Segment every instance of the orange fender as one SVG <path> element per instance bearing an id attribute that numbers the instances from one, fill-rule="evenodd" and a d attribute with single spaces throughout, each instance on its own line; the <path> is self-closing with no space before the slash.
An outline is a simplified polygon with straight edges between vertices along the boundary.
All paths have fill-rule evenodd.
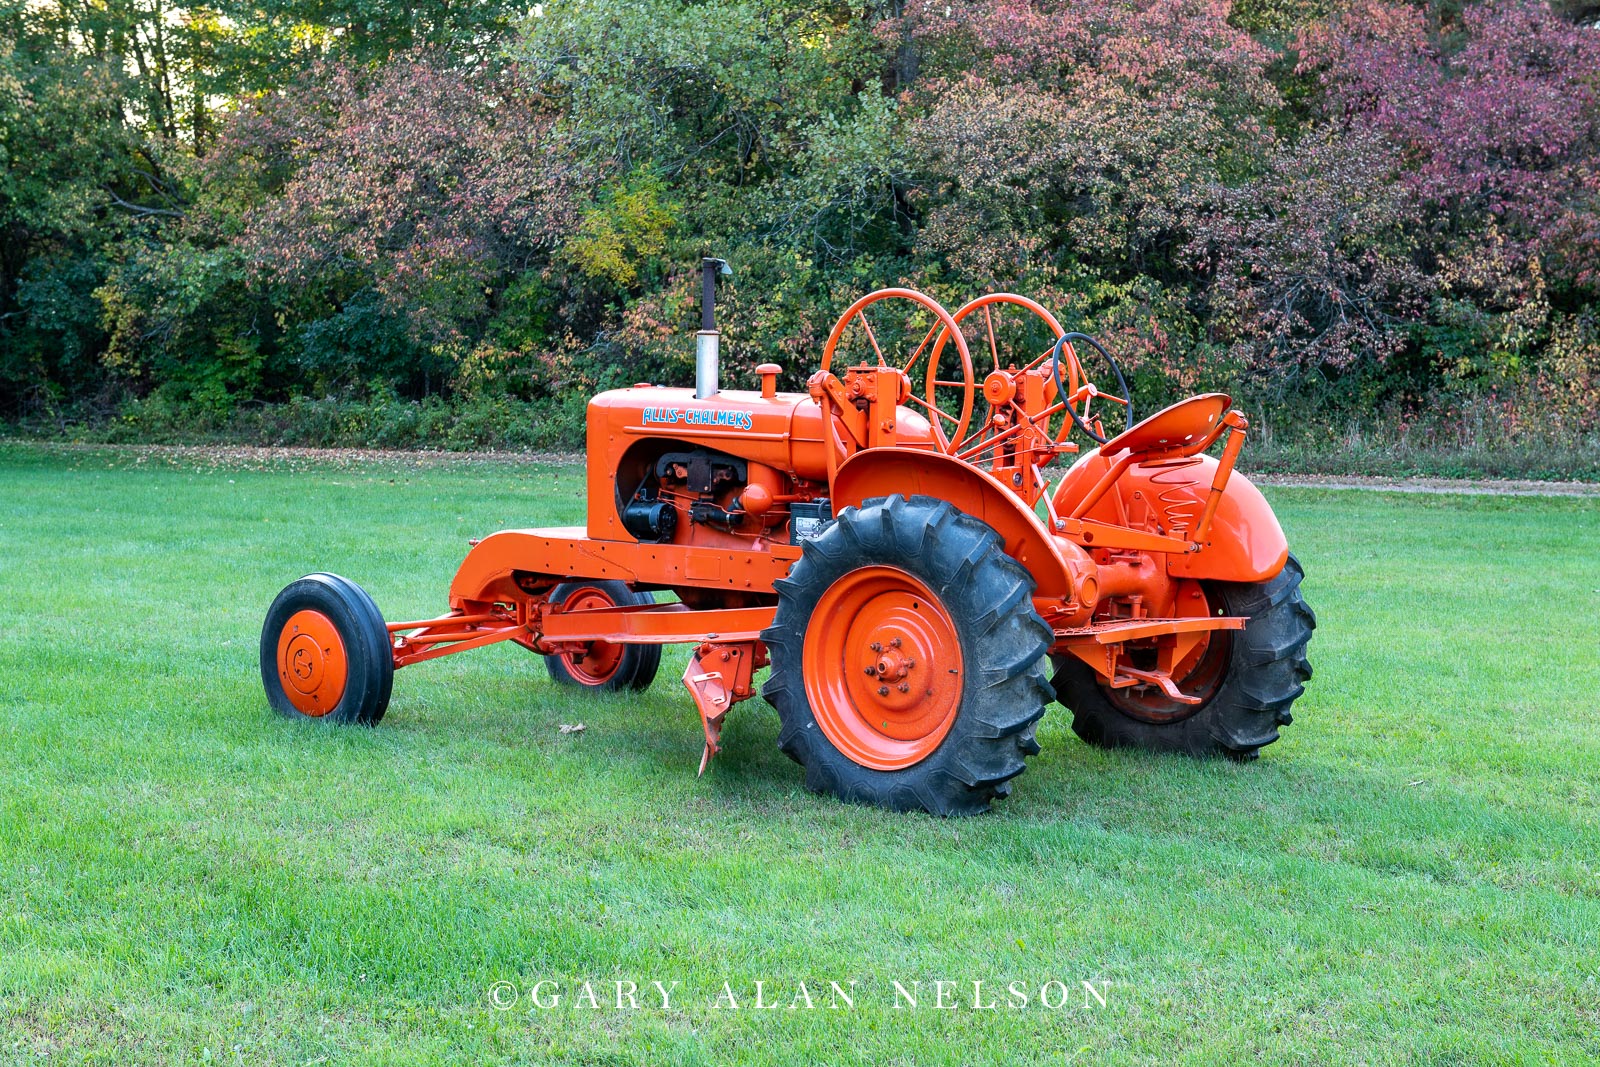
<path id="1" fill-rule="evenodd" d="M 860 450 L 839 467 L 832 488 L 834 511 L 878 497 L 923 495 L 943 500 L 992 527 L 1002 537 L 1006 553 L 1030 572 L 1036 583 L 1034 597 L 1070 599 L 1077 584 L 1073 575 L 1093 574 L 1093 564 L 1075 545 L 1050 535 L 1039 518 L 1003 484 L 982 470 L 936 451 L 893 447 Z"/>
<path id="2" fill-rule="evenodd" d="M 1167 572 L 1175 577 L 1256 583 L 1270 580 L 1282 570 L 1288 555 L 1287 540 L 1269 503 L 1249 479 L 1236 471 L 1229 478 L 1214 517 L 1206 544 L 1198 552 L 1168 555 Z M 1186 539 L 1201 516 L 1219 462 L 1206 454 L 1133 465 L 1086 517 L 1120 525 L 1124 512 L 1132 519 L 1142 514 L 1151 515 L 1167 534 Z M 1064 515 L 1087 493 L 1108 467 L 1108 460 L 1092 449 L 1076 462 L 1059 483 L 1053 498 L 1057 510 Z"/>

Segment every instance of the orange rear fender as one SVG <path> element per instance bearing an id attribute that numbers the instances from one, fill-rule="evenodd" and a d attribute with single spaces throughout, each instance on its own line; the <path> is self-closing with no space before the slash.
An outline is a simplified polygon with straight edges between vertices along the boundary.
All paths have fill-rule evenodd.
<path id="1" fill-rule="evenodd" d="M 1050 534 L 1037 516 L 1002 483 L 983 470 L 941 453 L 917 449 L 886 447 L 859 451 L 840 467 L 832 488 L 833 509 L 861 505 L 865 500 L 897 494 L 907 497 L 922 495 L 943 500 L 992 527 L 1002 538 L 1007 554 L 1028 570 L 1036 582 L 1035 599 L 1071 600 L 1083 579 L 1095 573 L 1094 563 L 1077 545 Z"/>
<path id="2" fill-rule="evenodd" d="M 1192 553 L 1173 553 L 1167 557 L 1167 572 L 1174 577 L 1255 583 L 1270 580 L 1282 570 L 1288 555 L 1287 540 L 1273 510 L 1257 487 L 1236 470 L 1229 478 L 1202 548 Z M 1207 454 L 1132 465 L 1085 517 L 1118 525 L 1145 515 L 1160 525 L 1165 534 L 1187 540 L 1202 515 L 1218 461 Z M 1057 512 L 1068 514 L 1107 470 L 1109 461 L 1096 450 L 1087 453 L 1065 474 L 1053 497 Z"/>

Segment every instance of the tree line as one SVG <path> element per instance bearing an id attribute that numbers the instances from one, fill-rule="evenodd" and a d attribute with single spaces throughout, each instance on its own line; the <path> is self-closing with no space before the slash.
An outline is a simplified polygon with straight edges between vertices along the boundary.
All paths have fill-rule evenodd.
<path id="1" fill-rule="evenodd" d="M 422 438 L 431 412 L 481 412 L 465 441 L 501 440 L 508 418 L 534 443 L 568 439 L 584 395 L 615 383 L 689 380 L 700 256 L 725 256 L 736 271 L 723 314 L 729 352 L 782 362 L 792 387 L 813 367 L 833 317 L 859 293 L 908 283 L 954 306 L 987 290 L 1023 292 L 1109 344 L 1148 403 L 1199 387 L 1224 387 L 1280 421 L 1380 416 L 1396 427 L 1478 413 L 1509 433 L 1578 439 L 1600 430 L 1600 36 L 1593 10 L 1532 0 L 1069 0 L 583 0 L 523 6 L 501 0 L 259 0 L 198 5 L 154 0 L 0 0 L 0 418 L 25 428 L 220 426 L 244 411 L 297 410 L 330 397 L 363 412 L 405 410 Z"/>

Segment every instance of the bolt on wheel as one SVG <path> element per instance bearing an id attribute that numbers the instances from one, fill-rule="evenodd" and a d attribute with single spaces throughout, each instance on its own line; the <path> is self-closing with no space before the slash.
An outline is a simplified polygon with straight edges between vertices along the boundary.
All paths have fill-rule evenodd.
<path id="1" fill-rule="evenodd" d="M 277 670 L 286 697 L 293 706 L 305 715 L 319 718 L 333 710 L 343 696 L 348 675 L 348 659 L 344 643 L 333 621 L 319 610 L 303 609 L 289 618 L 278 638 Z"/>
<path id="2" fill-rule="evenodd" d="M 779 748 L 805 768 L 807 788 L 858 803 L 944 815 L 974 815 L 1008 793 L 1027 756 L 1038 752 L 1034 728 L 1050 696 L 1041 665 L 1052 633 L 1032 607 L 1032 581 L 987 524 L 934 497 L 892 495 L 845 509 L 820 535 L 805 542 L 801 558 L 778 587 L 779 603 L 772 627 L 762 633 L 772 656 L 772 673 L 763 693 L 782 719 Z"/>
<path id="3" fill-rule="evenodd" d="M 658 645 L 627 645 L 593 640 L 576 649 L 549 654 L 544 657 L 549 675 L 555 682 L 595 690 L 645 689 L 651 684 L 659 667 L 662 648 Z M 649 606 L 655 601 L 648 592 L 635 591 L 616 579 L 564 583 L 555 587 L 549 595 L 550 604 L 562 611 L 579 611 L 621 606 Z"/>
<path id="4" fill-rule="evenodd" d="M 805 685 L 820 728 L 840 750 L 861 766 L 890 771 L 915 764 L 935 750 L 949 731 L 959 708 L 962 688 L 960 641 L 949 614 L 926 585 L 902 569 L 871 565 L 849 573 L 827 588 L 814 611 L 822 618 L 837 621 L 808 631 L 805 642 Z"/>
<path id="5" fill-rule="evenodd" d="M 320 573 L 306 576 L 283 589 L 267 612 L 260 643 L 260 664 L 264 688 L 271 707 L 288 718 L 333 723 L 376 724 L 384 715 L 392 688 L 393 654 L 387 627 L 373 599 L 355 583 L 336 575 Z"/>

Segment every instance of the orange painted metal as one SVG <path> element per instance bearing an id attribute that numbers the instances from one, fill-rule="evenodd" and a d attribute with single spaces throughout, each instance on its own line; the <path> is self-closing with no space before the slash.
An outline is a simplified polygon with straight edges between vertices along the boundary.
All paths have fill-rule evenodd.
<path id="1" fill-rule="evenodd" d="M 1211 524 L 1242 447 L 1248 424 L 1242 414 L 1236 411 L 1229 411 L 1224 418 L 1224 424 L 1228 426 L 1228 439 L 1215 471 L 1204 510 L 1192 536 L 1197 545 L 1207 544 Z"/>
<path id="2" fill-rule="evenodd" d="M 546 642 L 604 641 L 625 644 L 667 644 L 713 641 L 737 642 L 757 639 L 761 631 L 772 625 L 775 608 L 768 606 L 693 610 L 680 603 L 641 608 L 613 608 L 579 611 L 566 610 L 541 616 L 537 627 Z"/>
<path id="3" fill-rule="evenodd" d="M 697 774 L 702 776 L 711 759 L 721 750 L 720 735 L 727 713 L 734 704 L 755 695 L 754 672 L 768 665 L 764 646 L 759 640 L 734 641 L 708 641 L 698 645 L 685 670 L 683 680 L 702 718 L 705 743 Z"/>
<path id="4" fill-rule="evenodd" d="M 1006 552 L 1031 572 L 1037 584 L 1036 597 L 1071 600 L 1084 574 L 1092 573 L 1092 564 L 1072 546 L 1051 535 L 1036 515 L 1013 492 L 986 471 L 952 457 L 905 449 L 878 449 L 860 453 L 842 465 L 834 484 L 834 507 L 858 505 L 868 499 L 898 493 L 909 496 L 919 494 L 944 500 L 993 527 L 1001 536 Z"/>
<path id="5" fill-rule="evenodd" d="M 680 602 L 646 607 L 591 606 L 556 610 L 527 598 L 501 612 L 475 615 L 451 615 L 419 623 L 394 624 L 416 629 L 412 632 L 394 632 L 393 659 L 397 667 L 510 639 L 541 653 L 584 651 L 589 645 L 667 644 L 714 641 L 754 641 L 772 622 L 775 610 L 772 606 L 692 610 Z"/>
<path id="6" fill-rule="evenodd" d="M 1247 620 L 1238 617 L 1218 616 L 1203 616 L 1196 618 L 1161 618 L 1115 619 L 1079 628 L 1056 630 L 1055 635 L 1058 641 L 1106 646 L 1178 633 L 1203 633 L 1208 631 L 1242 629 Z"/>
<path id="7" fill-rule="evenodd" d="M 1217 494 L 1205 541 L 1194 551 L 1165 550 L 1165 567 L 1170 576 L 1243 582 L 1265 582 L 1281 571 L 1289 554 L 1287 540 L 1270 505 L 1246 476 L 1233 471 Z M 1133 529 L 1151 536 L 1163 536 L 1190 543 L 1213 493 L 1220 467 L 1218 460 L 1206 454 L 1129 464 L 1115 482 L 1116 488 L 1089 510 L 1085 520 Z M 1054 491 L 1057 509 L 1088 492 L 1111 463 L 1097 450 L 1090 450 L 1068 471 Z"/>
<path id="8" fill-rule="evenodd" d="M 1218 438 L 1224 429 L 1224 418 L 1232 399 L 1225 394 L 1214 393 L 1196 395 L 1167 407 L 1108 440 L 1099 450 L 1110 456 L 1123 452 L 1158 457 L 1193 454 L 1206 448 Z"/>
<path id="9" fill-rule="evenodd" d="M 613 677 L 621 663 L 625 650 L 625 645 L 602 639 L 592 639 L 579 644 L 577 649 L 566 654 L 568 670 L 579 683 L 594 686 L 602 685 Z M 590 609 L 616 608 L 614 600 L 602 589 L 591 586 L 581 586 L 567 595 L 558 614 L 565 615 Z M 549 637 L 547 628 L 544 636 Z"/>
<path id="10" fill-rule="evenodd" d="M 459 626 L 470 626 L 499 621 L 501 616 L 489 613 L 474 615 L 447 615 L 427 620 L 387 623 L 386 627 L 389 633 L 393 634 L 405 631 L 428 629 L 444 623 L 449 623 Z"/>
<path id="11" fill-rule="evenodd" d="M 1223 393 L 1195 396 L 1133 425 L 1055 476 L 1053 460 L 1078 451 L 1068 414 L 1103 396 L 1068 344 L 1062 344 L 1060 390 L 1046 352 L 1007 352 L 999 345 L 995 315 L 1035 315 L 1054 339 L 1065 336 L 1059 322 L 1041 304 L 1014 294 L 989 294 L 950 314 L 923 293 L 889 288 L 854 301 L 832 328 L 804 393 L 777 392 L 778 364 L 756 366 L 760 387 L 696 398 L 692 389 L 643 385 L 597 394 L 587 409 L 587 508 L 584 526 L 500 531 L 475 542 L 451 583 L 446 617 L 390 625 L 397 667 L 509 639 L 540 652 L 576 656 L 577 673 L 603 682 L 628 643 L 695 644 L 685 682 L 702 716 L 706 745 L 701 768 L 716 753 L 727 708 L 754 693 L 753 672 L 766 662 L 760 633 L 772 624 L 777 584 L 801 557 L 796 509 L 827 501 L 833 512 L 891 494 L 936 496 L 988 524 L 1035 581 L 1034 606 L 1054 631 L 1053 652 L 1074 654 L 1101 674 L 1107 686 L 1154 715 L 1181 714 L 1215 652 L 1246 620 L 1210 615 L 1199 580 L 1264 581 L 1280 571 L 1288 553 L 1283 531 L 1260 492 L 1233 469 L 1249 426 Z M 931 591 L 904 572 L 868 565 L 826 591 L 806 641 L 805 685 L 819 724 L 836 744 L 865 766 L 891 769 L 921 760 L 945 734 L 959 704 L 960 640 Z M 610 579 L 640 590 L 671 590 L 681 603 L 618 608 L 600 594 L 552 608 L 547 597 L 556 584 Z M 741 483 L 688 488 L 689 453 L 702 449 L 737 462 Z M 630 531 L 623 516 L 630 503 L 670 508 L 677 522 Z M 884 329 L 895 309 L 932 321 L 925 334 Z M 957 674 L 926 675 L 935 661 L 952 663 Z M 890 336 L 907 336 L 916 346 L 896 352 Z M 1227 435 L 1220 461 L 1203 453 Z"/>
<path id="12" fill-rule="evenodd" d="M 958 324 L 973 319 L 983 322 L 979 353 L 990 357 L 992 368 L 984 379 L 982 393 L 988 409 L 981 424 L 952 450 L 959 458 L 987 467 L 996 478 L 1011 485 L 1028 503 L 1033 503 L 1043 490 L 1044 480 L 1040 472 L 1060 454 L 1076 453 L 1078 446 L 1067 440 L 1072 425 L 1048 364 L 1050 346 L 1038 353 L 1001 353 L 994 322 L 995 314 L 1013 306 L 1043 321 L 1053 342 L 1065 333 L 1058 320 L 1041 305 L 1027 297 L 1009 293 L 994 293 L 972 300 L 953 313 Z M 1089 384 L 1071 344 L 1064 344 L 1062 356 L 1065 367 L 1063 383 L 1071 393 Z"/>
<path id="13" fill-rule="evenodd" d="M 1244 628 L 1246 618 L 1213 616 L 1203 588 L 1198 582 L 1186 579 L 1176 582 L 1165 606 L 1171 617 L 1126 619 L 1102 623 L 1077 631 L 1056 631 L 1057 650 L 1070 653 L 1103 675 L 1111 701 L 1137 719 L 1158 723 L 1175 721 L 1193 713 L 1220 681 L 1228 649 L 1226 633 Z M 1155 651 L 1154 664 L 1141 668 L 1129 663 L 1129 649 L 1141 647 Z"/>
<path id="14" fill-rule="evenodd" d="M 800 547 L 752 537 L 736 548 L 670 544 L 640 544 L 631 539 L 612 541 L 589 537 L 581 527 L 502 531 L 485 538 L 469 552 L 451 584 L 450 597 L 453 606 L 516 601 L 568 579 L 615 579 L 646 587 L 697 587 L 716 590 L 770 592 L 773 582 L 785 576 L 800 553 Z"/>
<path id="15" fill-rule="evenodd" d="M 950 451 L 950 444 L 965 437 L 973 409 L 975 379 L 970 351 L 956 319 L 932 298 L 911 289 L 887 288 L 862 296 L 840 316 L 824 344 L 818 374 L 830 373 L 838 347 L 849 328 L 858 325 L 868 342 L 874 359 L 854 369 L 860 372 L 877 368 L 897 371 L 906 388 L 898 390 L 894 404 L 912 398 L 909 384 L 920 370 L 924 385 L 923 396 L 914 400 L 922 407 L 935 427 L 943 451 Z M 912 352 L 885 352 L 868 320 L 866 309 L 887 300 L 903 300 L 930 313 L 935 321 Z M 947 342 L 954 345 L 960 369 L 960 380 L 940 378 L 941 356 Z M 940 404 L 940 389 L 961 390 L 960 416 L 948 415 Z M 940 424 L 942 419 L 951 423 L 948 431 Z M 862 388 L 856 388 L 853 395 L 862 396 Z M 892 439 L 880 443 L 895 444 Z"/>
<path id="16" fill-rule="evenodd" d="M 348 674 L 347 652 L 334 622 L 321 612 L 308 609 L 297 612 L 287 620 L 279 636 L 277 650 L 277 667 L 284 694 L 297 710 L 310 717 L 321 717 L 334 710 L 344 695 Z"/>
<path id="17" fill-rule="evenodd" d="M 1103 677 L 1110 688 L 1154 684 L 1166 690 L 1164 683 L 1183 680 L 1182 670 L 1195 662 L 1196 649 L 1203 649 L 1214 632 L 1241 630 L 1248 620 L 1240 617 L 1210 616 L 1194 618 L 1176 617 L 1110 621 L 1076 629 L 1056 630 L 1052 653 L 1070 653 L 1087 664 Z M 1158 663 L 1155 669 L 1134 673 L 1125 658 L 1127 647 L 1142 643 L 1156 646 Z"/>
<path id="18" fill-rule="evenodd" d="M 459 619 L 448 617 L 415 632 L 392 634 L 391 648 L 394 666 L 398 668 L 470 649 L 478 648 L 508 640 L 525 641 L 530 633 L 528 623 L 517 618 L 518 611 L 494 617 L 492 623 L 467 625 L 464 630 Z"/>
<path id="19" fill-rule="evenodd" d="M 868 424 L 847 391 L 839 394 L 844 410 L 825 411 L 808 393 L 775 393 L 771 398 L 754 391 L 725 390 L 709 398 L 696 400 L 693 389 L 638 386 L 599 394 L 590 401 L 587 414 L 587 537 L 600 541 L 625 543 L 638 541 L 622 523 L 619 481 L 644 468 L 663 440 L 711 448 L 779 472 L 795 483 L 795 493 L 805 499 L 828 496 L 829 465 L 843 461 L 841 440 L 864 448 Z M 894 439 L 900 446 L 933 449 L 939 445 L 927 413 L 902 404 L 893 410 Z M 835 441 L 831 454 L 825 443 Z"/>
<path id="20" fill-rule="evenodd" d="M 928 586 L 905 571 L 885 566 L 867 566 L 848 573 L 824 591 L 813 616 L 832 622 L 808 629 L 804 643 L 803 678 L 808 701 L 819 726 L 833 744 L 856 763 L 879 770 L 895 770 L 915 764 L 933 752 L 952 727 L 960 704 L 965 672 L 959 636 L 949 614 Z"/>

